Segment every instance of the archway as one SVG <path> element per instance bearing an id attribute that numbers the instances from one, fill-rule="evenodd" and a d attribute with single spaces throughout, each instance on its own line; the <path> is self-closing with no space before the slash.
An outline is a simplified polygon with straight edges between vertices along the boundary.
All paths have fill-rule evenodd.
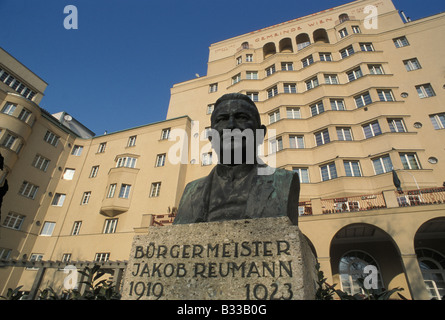
<path id="1" fill-rule="evenodd" d="M 314 42 L 320 42 L 329 43 L 329 38 L 326 30 L 322 28 L 320 29 L 318 29 L 313 32 L 313 36 Z"/>
<path id="2" fill-rule="evenodd" d="M 332 272 L 334 283 L 338 284 L 340 289 L 351 294 L 359 293 L 357 278 L 361 277 L 365 274 L 364 267 L 368 265 L 376 267 L 378 274 L 377 283 L 379 288 L 408 287 L 400 255 L 399 250 L 394 241 L 385 231 L 373 225 L 364 223 L 357 223 L 348 225 L 340 229 L 335 235 L 331 241 L 330 250 L 330 257 Z"/>
<path id="3" fill-rule="evenodd" d="M 285 38 L 281 40 L 280 39 L 279 46 L 279 52 L 282 53 L 293 53 L 293 51 L 292 40 L 289 38 Z"/>
<path id="4" fill-rule="evenodd" d="M 307 33 L 301 33 L 296 37 L 297 47 L 298 50 L 301 50 L 306 47 L 310 45 L 311 44 L 309 36 Z"/>
<path id="5" fill-rule="evenodd" d="M 422 224 L 416 233 L 414 240 L 414 245 L 417 258 L 422 274 L 425 286 L 431 298 L 440 299 L 445 296 L 445 248 L 443 244 L 445 243 L 445 217 L 432 219 Z"/>
<path id="6" fill-rule="evenodd" d="M 263 53 L 264 59 L 265 59 L 272 55 L 276 54 L 276 47 L 275 43 L 271 42 L 270 42 L 266 44 L 265 44 L 263 48 Z"/>

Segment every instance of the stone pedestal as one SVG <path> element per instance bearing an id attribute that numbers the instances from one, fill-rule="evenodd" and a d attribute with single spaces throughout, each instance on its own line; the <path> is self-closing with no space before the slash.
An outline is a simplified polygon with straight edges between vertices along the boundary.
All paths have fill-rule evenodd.
<path id="1" fill-rule="evenodd" d="M 287 217 L 269 218 L 166 226 L 162 227 L 149 227 L 148 234 L 135 236 L 123 284 L 122 298 L 130 300 L 136 299 L 197 300 L 309 300 L 314 299 L 316 278 L 315 259 L 303 235 L 297 226 L 292 225 Z"/>

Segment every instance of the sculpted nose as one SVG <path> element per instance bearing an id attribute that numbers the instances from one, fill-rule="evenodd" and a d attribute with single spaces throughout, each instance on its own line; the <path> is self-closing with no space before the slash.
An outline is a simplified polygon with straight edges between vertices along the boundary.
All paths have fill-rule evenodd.
<path id="1" fill-rule="evenodd" d="M 235 124 L 235 120 L 233 116 L 230 116 L 227 122 L 227 129 L 234 129 L 236 127 Z"/>

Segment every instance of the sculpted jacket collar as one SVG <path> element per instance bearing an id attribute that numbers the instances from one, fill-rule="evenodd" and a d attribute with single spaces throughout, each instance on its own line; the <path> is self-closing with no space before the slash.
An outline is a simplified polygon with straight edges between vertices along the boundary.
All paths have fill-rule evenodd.
<path id="1" fill-rule="evenodd" d="M 251 191 L 250 189 L 248 199 L 246 206 L 246 216 L 252 218 L 257 217 L 261 217 L 264 209 L 266 208 L 269 197 L 275 189 L 273 185 L 273 175 L 266 175 L 262 176 L 255 174 L 253 178 Z M 207 217 L 209 204 L 210 190 L 212 183 L 212 179 L 218 169 L 219 165 L 217 165 L 208 176 L 198 181 L 194 192 L 191 197 L 191 213 L 193 214 L 194 222 L 202 222 L 207 221 Z M 258 202 L 258 197 L 253 196 L 259 194 L 263 195 Z M 257 170 L 257 166 L 251 165 L 252 166 L 251 170 Z M 239 168 L 242 172 L 247 168 Z M 204 195 L 204 198 L 199 197 L 199 195 Z"/>

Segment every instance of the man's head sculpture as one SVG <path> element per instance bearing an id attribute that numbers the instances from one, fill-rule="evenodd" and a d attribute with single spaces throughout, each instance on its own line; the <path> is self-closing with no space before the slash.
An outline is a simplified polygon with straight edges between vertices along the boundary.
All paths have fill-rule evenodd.
<path id="1" fill-rule="evenodd" d="M 207 176 L 188 183 L 181 198 L 174 224 L 184 224 L 232 220 L 265 218 L 287 216 L 293 224 L 297 224 L 298 218 L 298 206 L 300 185 L 298 174 L 288 170 L 271 168 L 262 162 L 257 160 L 257 148 L 263 142 L 267 127 L 261 124 L 260 114 L 255 104 L 248 96 L 236 93 L 223 95 L 216 103 L 211 118 L 211 130 L 209 137 L 213 148 L 218 155 L 218 163 Z"/>
<path id="2" fill-rule="evenodd" d="M 262 143 L 266 132 L 266 127 L 261 124 L 261 120 L 259 112 L 254 102 L 246 95 L 234 93 L 224 95 L 216 101 L 213 112 L 211 116 L 211 126 L 212 132 L 209 136 L 209 140 L 212 141 L 213 147 L 218 154 L 219 163 L 230 165 L 234 165 L 244 163 L 257 163 L 257 146 Z"/>

